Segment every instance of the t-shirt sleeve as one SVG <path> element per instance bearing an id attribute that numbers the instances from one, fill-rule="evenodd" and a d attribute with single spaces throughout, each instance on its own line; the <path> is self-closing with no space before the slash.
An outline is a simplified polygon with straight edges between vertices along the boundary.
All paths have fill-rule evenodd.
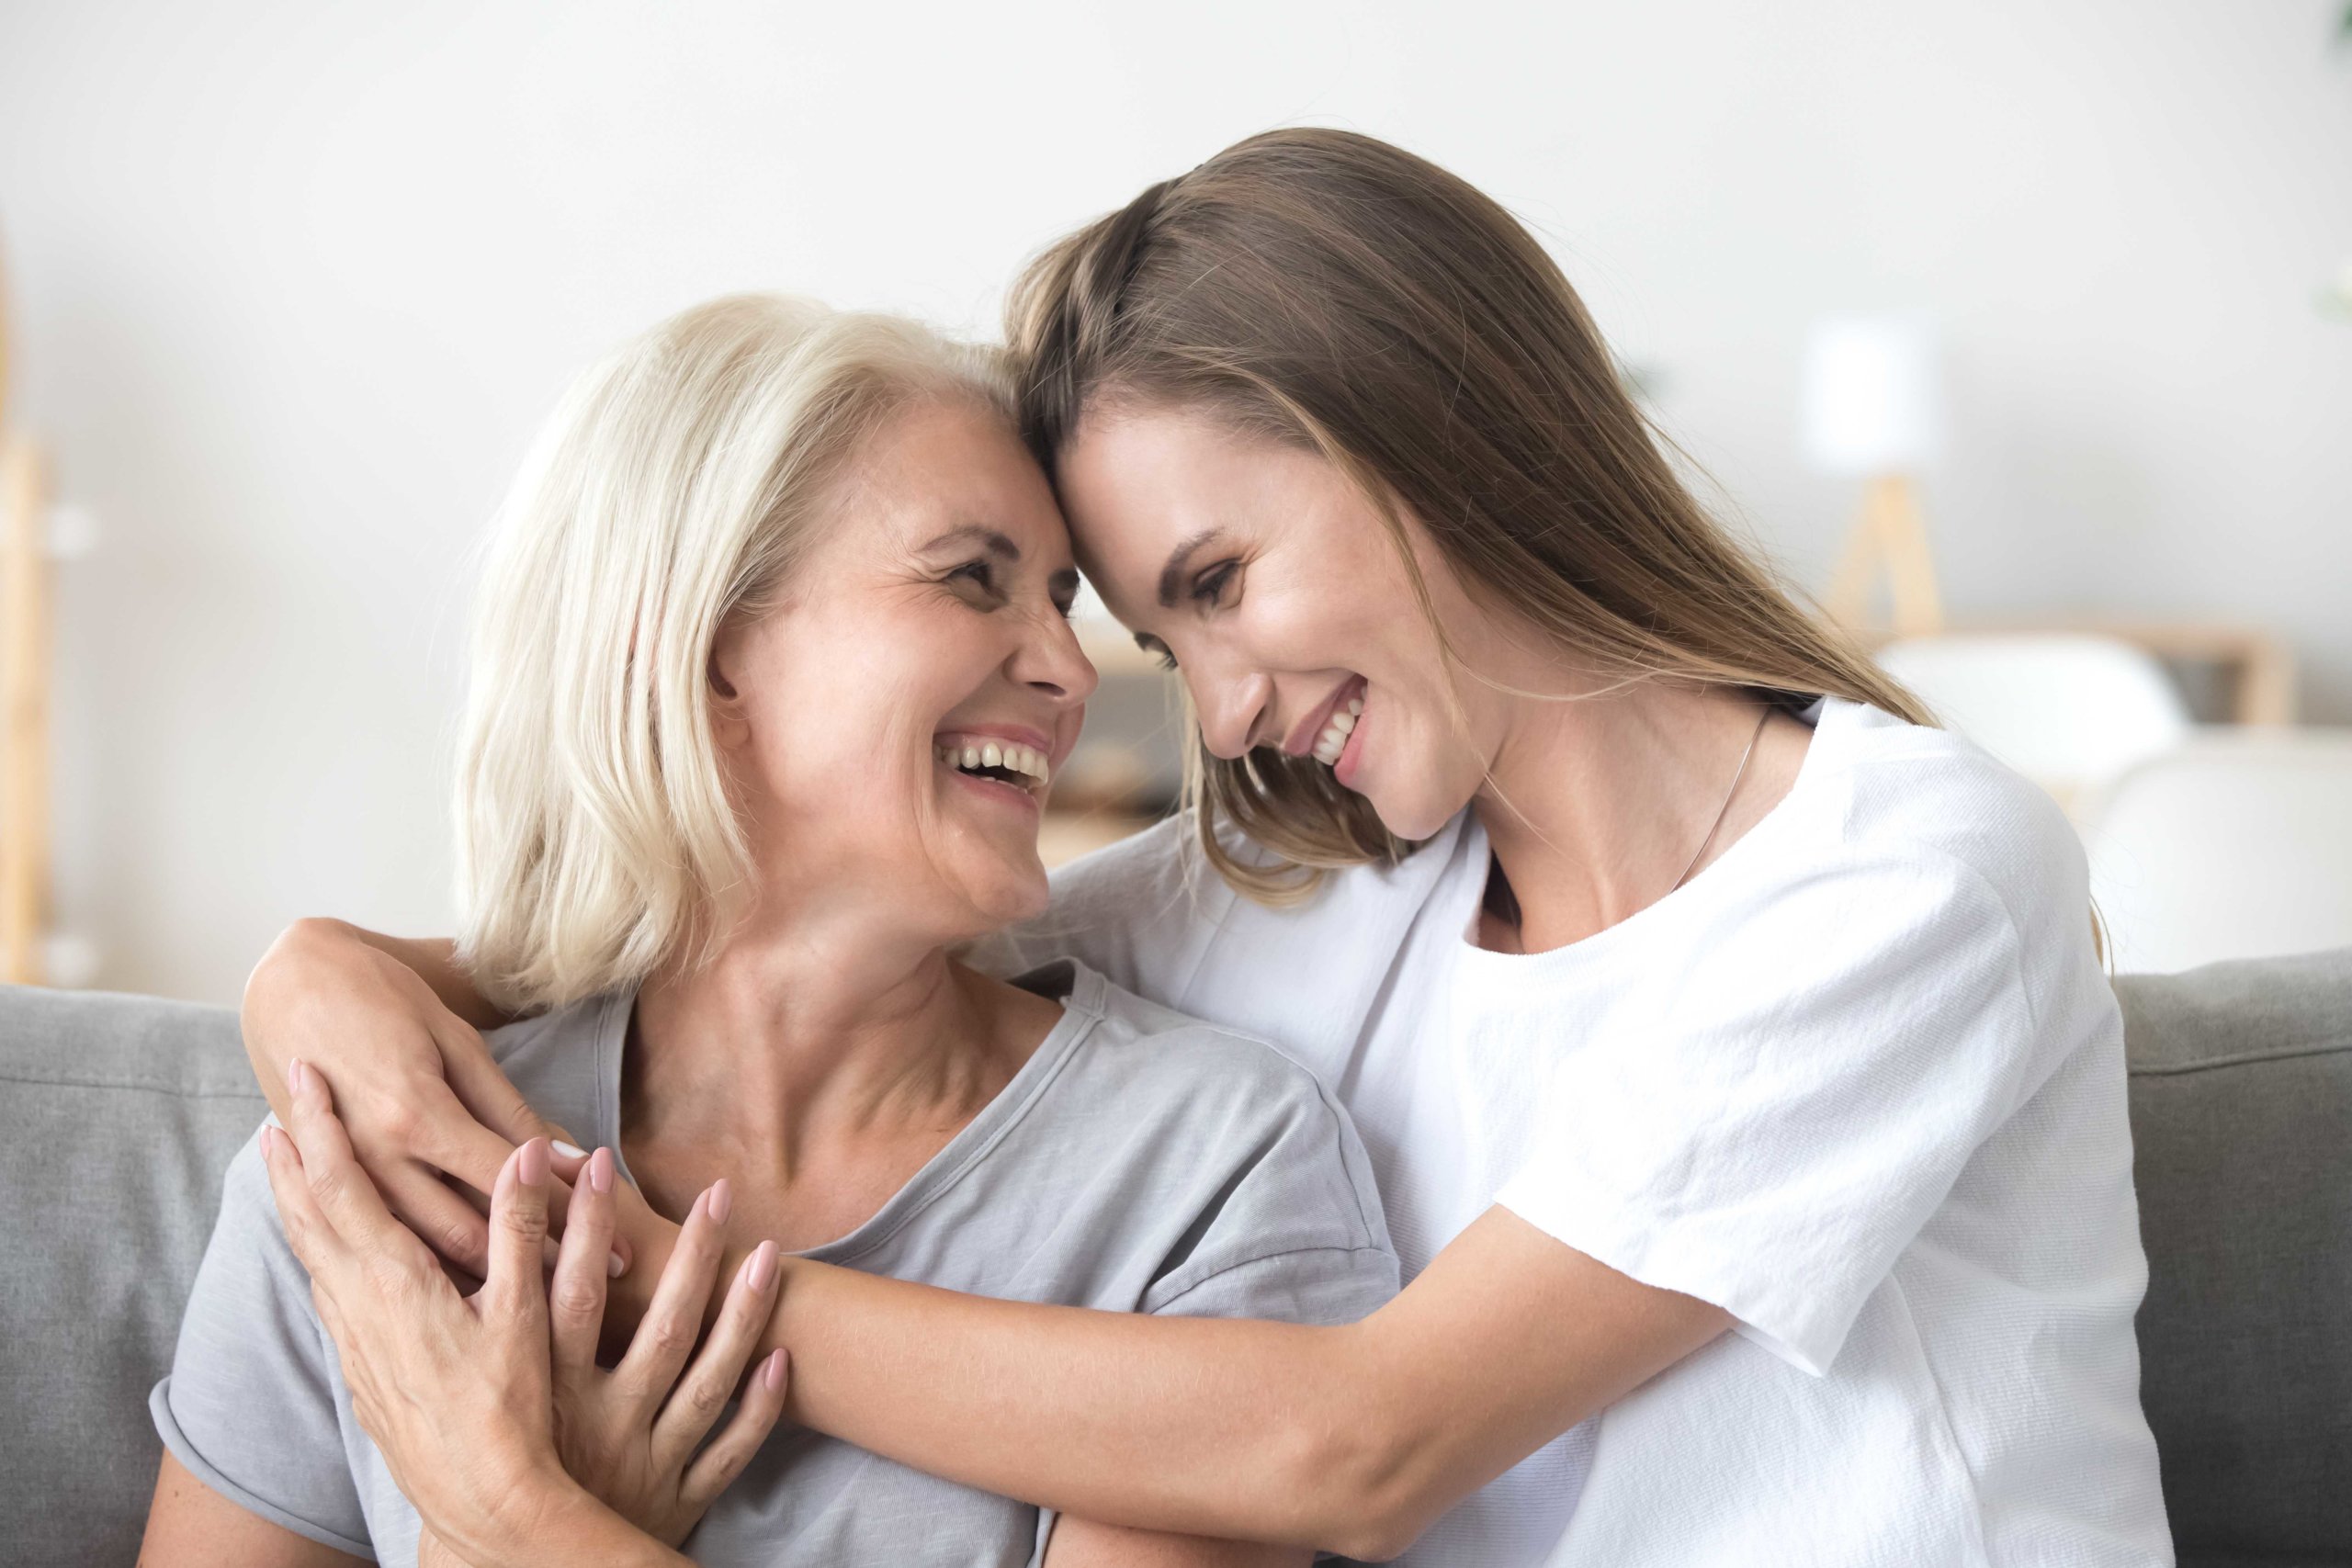
<path id="1" fill-rule="evenodd" d="M 170 1372 L 151 1394 L 151 1411 L 164 1446 L 208 1487 L 255 1514 L 317 1542 L 365 1559 L 375 1556 L 347 1454 L 336 1393 L 334 1350 L 311 1305 L 308 1275 L 285 1240 L 256 1138 L 237 1154 L 224 1177 L 222 1206 L 189 1297 Z"/>
<path id="2" fill-rule="evenodd" d="M 1323 1325 L 1358 1322 L 1397 1293 L 1398 1272 L 1366 1154 L 1347 1114 L 1306 1070 L 1285 1063 L 1279 1080 L 1220 1129 L 1216 1145 L 1232 1151 L 1231 1167 L 1189 1229 L 1182 1256 L 1154 1280 L 1141 1305 L 1145 1312 L 1175 1315 L 1260 1318 Z"/>
<path id="3" fill-rule="evenodd" d="M 1736 1331 L 1812 1375 L 1826 1375 L 1863 1304 L 1944 1200 L 1974 1152 L 2054 1066 L 2020 977 L 2018 929 L 1992 885 L 1965 863 L 1929 856 L 1875 862 L 1819 864 L 1751 905 L 1724 910 L 1621 1033 L 1569 1043 L 1552 1083 L 1533 1154 L 1500 1191 L 1498 1201 L 1550 1235 L 1643 1282 L 1710 1300 L 1734 1315 Z"/>

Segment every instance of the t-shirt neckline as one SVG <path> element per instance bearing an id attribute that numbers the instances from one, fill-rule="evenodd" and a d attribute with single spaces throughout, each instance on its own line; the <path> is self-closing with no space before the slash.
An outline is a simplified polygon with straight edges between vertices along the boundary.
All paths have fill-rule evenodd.
<path id="1" fill-rule="evenodd" d="M 820 1262 L 847 1263 L 881 1246 L 924 1209 L 959 1183 L 990 1154 L 1039 1101 L 1106 1012 L 1105 979 L 1088 964 L 1063 958 L 1009 979 L 1015 986 L 1053 967 L 1067 966 L 1071 973 L 1059 1020 L 1004 1087 L 871 1216 L 842 1236 L 787 1255 Z M 619 1143 L 618 1112 L 622 1062 L 637 987 L 607 994 L 601 1004 L 595 1032 L 597 1139 L 611 1149 L 621 1178 L 636 1186 Z"/>

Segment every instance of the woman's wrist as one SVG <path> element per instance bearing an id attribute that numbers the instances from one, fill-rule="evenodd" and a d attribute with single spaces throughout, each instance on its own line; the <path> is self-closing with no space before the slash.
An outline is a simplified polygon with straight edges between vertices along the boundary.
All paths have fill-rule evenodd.
<path id="1" fill-rule="evenodd" d="M 539 1568 L 550 1562 L 590 1562 L 622 1568 L 673 1568 L 691 1562 L 637 1528 L 586 1491 L 551 1459 L 514 1494 L 514 1506 L 498 1510 L 496 1529 L 483 1540 L 446 1537 L 473 1568 Z"/>

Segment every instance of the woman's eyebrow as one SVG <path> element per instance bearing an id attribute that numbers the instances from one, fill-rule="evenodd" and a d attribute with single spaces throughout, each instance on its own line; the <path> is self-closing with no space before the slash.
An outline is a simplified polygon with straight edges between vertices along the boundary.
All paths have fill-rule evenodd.
<path id="1" fill-rule="evenodd" d="M 1012 539 L 1001 531 L 979 525 L 964 525 L 941 535 L 921 547 L 920 553 L 930 554 L 953 545 L 978 543 L 989 553 L 1017 563 L 1021 558 L 1021 551 Z"/>
<path id="2" fill-rule="evenodd" d="M 1181 578 L 1192 554 L 1213 537 L 1216 530 L 1208 529 L 1197 534 L 1179 544 L 1171 553 L 1162 569 L 1158 581 L 1158 602 L 1162 608 L 1174 608 L 1177 603 Z"/>

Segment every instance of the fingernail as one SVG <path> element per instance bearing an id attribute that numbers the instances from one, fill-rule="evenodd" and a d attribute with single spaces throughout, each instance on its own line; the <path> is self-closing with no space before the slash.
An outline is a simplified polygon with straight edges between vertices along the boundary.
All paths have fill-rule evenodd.
<path id="1" fill-rule="evenodd" d="M 287 1069 L 287 1080 L 289 1093 L 300 1097 L 303 1089 L 304 1065 L 300 1057 L 289 1058 Z"/>
<path id="2" fill-rule="evenodd" d="M 517 1174 L 518 1180 L 524 1185 L 536 1187 L 545 1182 L 548 1172 L 548 1150 L 546 1139 L 535 1138 L 527 1141 L 522 1147 Z"/>
<path id="3" fill-rule="evenodd" d="M 278 1135 L 276 1128 L 266 1125 L 260 1131 L 260 1138 L 261 1151 L 266 1162 L 276 1157 L 275 1137 Z"/>
<path id="4" fill-rule="evenodd" d="M 557 1139 L 551 1141 L 550 1147 L 553 1153 L 568 1159 L 574 1159 L 582 1157 L 586 1151 L 564 1140 Z"/>
<path id="5" fill-rule="evenodd" d="M 612 1183 L 612 1158 L 609 1149 L 601 1147 L 589 1159 L 587 1169 L 589 1182 L 594 1191 L 601 1195 L 610 1191 Z M 558 1148 L 570 1147 L 559 1144 Z"/>
<path id="6" fill-rule="evenodd" d="M 709 1213 L 713 1223 L 724 1225 L 731 1210 L 731 1192 L 729 1181 L 722 1178 L 714 1183 L 709 1191 Z"/>
<path id="7" fill-rule="evenodd" d="M 780 1389 L 783 1381 L 786 1360 L 786 1352 L 780 1348 L 771 1354 L 763 1367 L 762 1376 L 765 1387 L 771 1393 Z"/>
<path id="8" fill-rule="evenodd" d="M 608 1278 L 616 1279 L 626 1270 L 626 1264 L 618 1252 L 608 1252 L 607 1262 Z"/>
<path id="9" fill-rule="evenodd" d="M 778 1248 L 773 1239 L 762 1243 L 752 1255 L 749 1271 L 749 1283 L 754 1291 L 765 1292 L 772 1285 L 777 1270 Z"/>

